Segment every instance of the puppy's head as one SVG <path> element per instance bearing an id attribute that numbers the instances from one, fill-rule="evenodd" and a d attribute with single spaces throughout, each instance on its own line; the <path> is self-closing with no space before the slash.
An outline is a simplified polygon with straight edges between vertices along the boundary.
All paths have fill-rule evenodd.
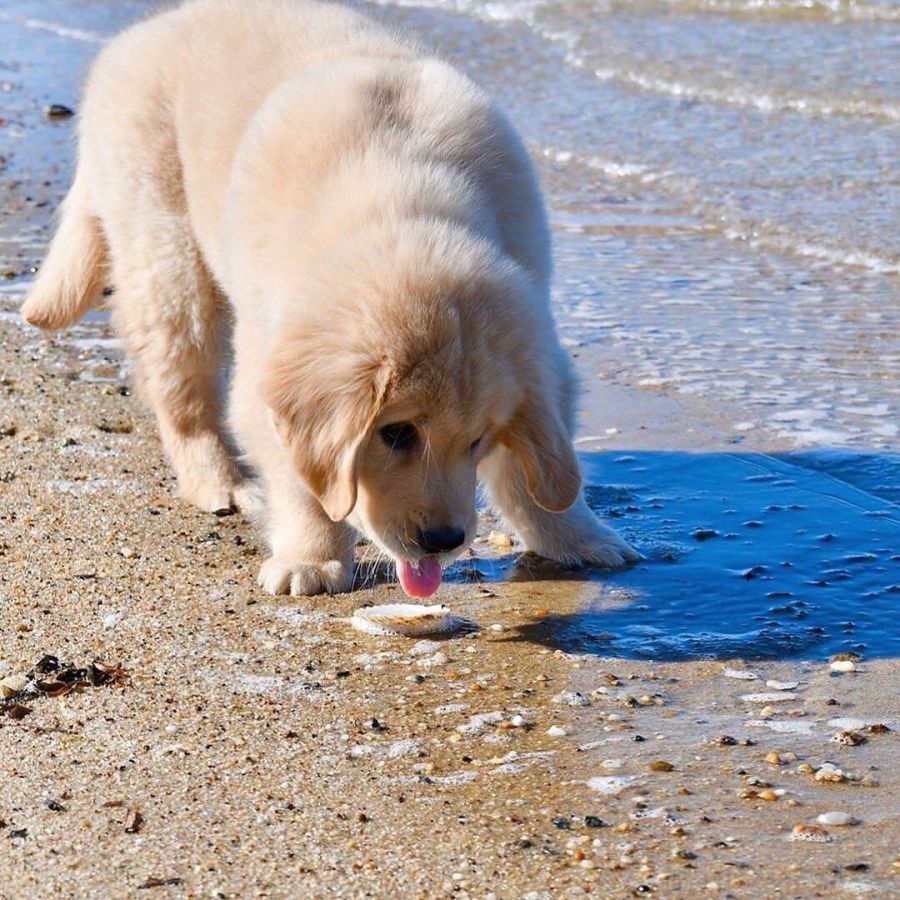
<path id="1" fill-rule="evenodd" d="M 347 519 L 397 562 L 402 584 L 408 593 L 426 597 L 440 582 L 440 569 L 466 549 L 476 531 L 476 471 L 481 460 L 503 448 L 518 461 L 518 469 L 535 504 L 549 511 L 563 511 L 575 501 L 580 487 L 579 469 L 558 409 L 559 365 L 542 330 L 549 326 L 526 276 L 518 267 L 460 231 L 408 227 L 342 261 L 343 269 L 332 259 L 330 270 L 344 273 L 339 282 L 321 275 L 314 288 L 316 303 L 305 297 L 301 313 L 290 317 L 273 346 L 265 378 L 265 395 L 282 441 L 302 479 L 333 521 Z"/>

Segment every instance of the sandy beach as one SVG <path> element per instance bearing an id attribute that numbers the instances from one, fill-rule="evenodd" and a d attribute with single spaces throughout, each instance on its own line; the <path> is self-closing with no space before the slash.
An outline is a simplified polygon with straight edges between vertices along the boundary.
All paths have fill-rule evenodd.
<path id="1" fill-rule="evenodd" d="M 393 575 L 361 565 L 355 593 L 312 600 L 268 597 L 254 583 L 265 550 L 255 526 L 241 517 L 205 515 L 177 501 L 151 416 L 131 398 L 120 348 L 101 311 L 68 333 L 49 338 L 21 324 L 15 310 L 46 243 L 71 171 L 73 119 L 48 119 L 48 103 L 77 106 L 79 78 L 104 37 L 145 11 L 142 4 L 13 2 L 0 14 L 0 678 L 25 675 L 47 654 L 80 668 L 96 661 L 123 667 L 111 683 L 14 694 L 0 701 L 0 752 L 5 778 L 0 798 L 0 897 L 516 897 L 806 898 L 900 894 L 900 642 L 895 613 L 900 552 L 896 434 L 897 315 L 891 237 L 881 232 L 891 199 L 859 220 L 859 259 L 836 263 L 789 243 L 787 219 L 754 243 L 727 235 L 643 172 L 624 177 L 598 158 L 624 160 L 625 142 L 579 153 L 578 128 L 596 129 L 596 118 L 563 116 L 577 106 L 613 117 L 618 107 L 575 89 L 590 67 L 570 67 L 567 93 L 554 81 L 531 119 L 523 48 L 532 48 L 531 69 L 561 76 L 561 55 L 579 49 L 553 38 L 557 4 L 506 16 L 466 5 L 375 10 L 393 24 L 415 27 L 499 94 L 525 132 L 548 192 L 557 249 L 560 330 L 586 388 L 579 437 L 591 503 L 637 544 L 647 559 L 628 573 L 566 572 L 527 557 L 487 510 L 471 557 L 456 566 L 437 598 L 472 624 L 440 640 L 380 637 L 355 632 L 347 620 L 357 607 L 400 599 Z M 878 108 L 845 106 L 835 127 L 848 142 L 858 113 L 875 148 L 896 138 L 889 97 L 866 95 Z M 741 104 L 721 85 L 689 101 L 772 120 L 776 143 L 799 113 Z M 847 245 L 853 200 L 836 215 L 810 211 L 806 248 Z M 860 163 L 859 196 L 885 178 Z M 617 102 L 636 104 L 634 78 Z M 824 129 L 831 113 L 801 113 Z"/>

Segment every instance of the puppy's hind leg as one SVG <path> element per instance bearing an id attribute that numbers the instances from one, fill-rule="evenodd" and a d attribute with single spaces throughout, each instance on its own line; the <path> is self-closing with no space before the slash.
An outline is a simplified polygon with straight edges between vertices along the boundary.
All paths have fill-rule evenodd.
<path id="1" fill-rule="evenodd" d="M 602 523 L 588 506 L 582 489 L 572 507 L 561 513 L 550 513 L 537 506 L 530 495 L 520 461 L 511 451 L 502 446 L 496 448 L 483 463 L 481 473 L 486 480 L 490 499 L 524 543 L 527 549 L 543 557 L 569 565 L 595 565 L 607 568 L 615 568 L 640 559 L 640 554 L 608 526 Z"/>
<path id="2" fill-rule="evenodd" d="M 219 335 L 225 304 L 206 270 L 184 214 L 157 207 L 150 211 L 133 208 L 117 222 L 105 222 L 111 251 L 113 282 L 116 288 L 112 300 L 113 320 L 134 363 L 138 391 L 154 410 L 165 452 L 176 471 L 180 496 L 203 510 L 220 512 L 234 507 L 242 478 L 222 439 L 216 379 L 219 363 Z"/>

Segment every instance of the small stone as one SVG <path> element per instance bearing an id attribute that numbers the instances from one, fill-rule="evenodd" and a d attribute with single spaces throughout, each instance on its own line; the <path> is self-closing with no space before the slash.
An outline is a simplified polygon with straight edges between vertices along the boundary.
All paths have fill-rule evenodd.
<path id="1" fill-rule="evenodd" d="M 511 726 L 515 728 L 524 728 L 529 725 L 528 721 L 521 715 L 514 715 L 510 721 Z"/>
<path id="2" fill-rule="evenodd" d="M 792 840 L 822 843 L 828 842 L 834 840 L 828 831 L 820 826 L 801 823 L 797 825 L 793 828 L 791 836 Z"/>
<path id="3" fill-rule="evenodd" d="M 815 773 L 815 768 L 810 764 L 805 762 L 801 763 L 797 766 L 797 772 L 801 774 L 806 774 L 811 775 Z"/>
<path id="4" fill-rule="evenodd" d="M 775 708 L 770 706 L 764 706 L 760 712 L 760 715 L 764 718 L 768 718 L 774 716 L 777 712 Z"/>
<path id="5" fill-rule="evenodd" d="M 817 822 L 822 825 L 842 827 L 859 824 L 859 820 L 847 813 L 842 811 L 830 811 L 817 816 Z"/>
<path id="6" fill-rule="evenodd" d="M 848 673 L 858 671 L 857 665 L 853 660 L 845 659 L 839 659 L 830 663 L 830 667 L 831 671 L 842 673 Z"/>
<path id="7" fill-rule="evenodd" d="M 16 696 L 25 690 L 29 682 L 27 677 L 16 674 L 12 674 L 0 680 L 0 699 L 10 699 Z"/>
<path id="8" fill-rule="evenodd" d="M 63 119 L 72 117 L 74 114 L 74 110 L 64 104 L 54 103 L 46 106 L 44 112 L 47 118 L 54 119 Z"/>
<path id="9" fill-rule="evenodd" d="M 503 632 L 507 631 L 506 626 L 498 623 L 490 625 L 490 629 L 495 632 Z"/>
<path id="10" fill-rule="evenodd" d="M 714 739 L 712 743 L 719 746 L 732 746 L 737 745 L 738 741 L 732 736 L 723 734 Z"/>
<path id="11" fill-rule="evenodd" d="M 763 800 L 771 802 L 779 800 L 779 795 L 774 789 L 768 788 L 759 792 L 759 798 Z"/>
<path id="12" fill-rule="evenodd" d="M 794 681 L 784 682 L 773 680 L 766 680 L 766 687 L 776 691 L 790 691 L 799 687 L 799 682 Z"/>
<path id="13" fill-rule="evenodd" d="M 670 772 L 674 770 L 675 766 L 670 762 L 663 760 L 658 760 L 651 763 L 649 767 L 652 772 Z"/>
<path id="14" fill-rule="evenodd" d="M 767 753 L 765 757 L 765 762 L 775 765 L 781 765 L 782 761 L 781 756 L 776 751 L 772 751 Z"/>
<path id="15" fill-rule="evenodd" d="M 552 737 L 564 737 L 568 734 L 564 728 L 554 725 L 547 730 L 547 734 Z"/>
<path id="16" fill-rule="evenodd" d="M 600 817 L 591 815 L 584 816 L 584 823 L 586 827 L 593 828 L 607 827 L 608 823 Z"/>

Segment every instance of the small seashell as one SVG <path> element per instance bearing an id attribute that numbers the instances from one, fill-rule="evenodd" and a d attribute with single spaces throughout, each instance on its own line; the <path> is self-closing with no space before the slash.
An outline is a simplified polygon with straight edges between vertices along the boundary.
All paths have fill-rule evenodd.
<path id="1" fill-rule="evenodd" d="M 790 701 L 796 699 L 796 694 L 785 692 L 764 692 L 762 693 L 754 693 L 742 695 L 741 699 L 746 702 L 755 703 L 774 703 Z"/>
<path id="2" fill-rule="evenodd" d="M 415 636 L 452 631 L 460 626 L 462 620 L 451 615 L 449 607 L 445 605 L 422 606 L 422 605 L 401 603 L 358 608 L 349 621 L 353 627 L 366 633 L 378 635 L 394 635 Z"/>
<path id="3" fill-rule="evenodd" d="M 29 682 L 28 678 L 22 675 L 14 674 L 6 677 L 0 680 L 0 698 L 4 699 L 10 699 L 16 696 L 25 690 Z"/>
<path id="4" fill-rule="evenodd" d="M 564 691 L 552 697 L 552 702 L 556 704 L 563 704 L 575 707 L 586 706 L 590 706 L 590 701 L 579 692 Z"/>
<path id="5" fill-rule="evenodd" d="M 856 663 L 852 660 L 840 659 L 830 663 L 830 669 L 835 672 L 846 673 L 858 671 Z"/>
<path id="6" fill-rule="evenodd" d="M 824 763 L 816 772 L 814 777 L 816 781 L 826 783 L 843 783 L 847 781 L 846 774 L 839 768 L 830 763 Z"/>
<path id="7" fill-rule="evenodd" d="M 723 672 L 724 677 L 740 680 L 758 680 L 758 676 L 751 672 L 743 670 L 738 670 L 730 668 L 726 668 Z"/>
<path id="8" fill-rule="evenodd" d="M 867 742 L 866 736 L 858 732 L 850 730 L 843 730 L 835 733 L 830 740 L 835 743 L 845 746 L 858 746 Z"/>
<path id="9" fill-rule="evenodd" d="M 841 811 L 830 811 L 817 816 L 817 822 L 822 825 L 842 827 L 859 824 L 859 820 L 848 813 Z"/>
<path id="10" fill-rule="evenodd" d="M 766 680 L 766 687 L 776 691 L 789 691 L 794 690 L 799 686 L 799 682 L 793 681 L 789 681 L 785 682 L 773 680 Z"/>
<path id="11" fill-rule="evenodd" d="M 791 840 L 824 843 L 834 840 L 827 830 L 817 825 L 810 825 L 801 823 L 795 826 L 792 831 Z"/>

